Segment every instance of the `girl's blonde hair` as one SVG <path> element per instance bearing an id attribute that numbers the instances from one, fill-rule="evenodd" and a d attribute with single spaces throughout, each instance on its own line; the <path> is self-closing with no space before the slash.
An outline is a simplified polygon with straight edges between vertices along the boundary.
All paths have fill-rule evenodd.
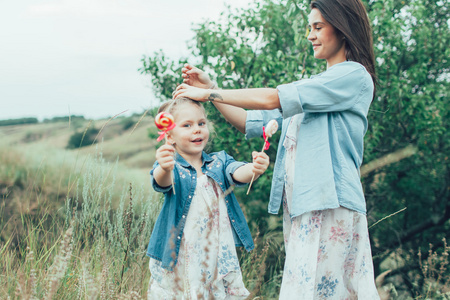
<path id="1" fill-rule="evenodd" d="M 195 101 L 185 97 L 179 97 L 181 98 L 172 99 L 165 102 L 160 106 L 157 113 L 163 112 L 167 112 L 171 114 L 175 114 L 174 113 L 181 104 L 190 103 L 198 106 L 202 110 L 206 117 L 206 112 L 201 102 Z"/>

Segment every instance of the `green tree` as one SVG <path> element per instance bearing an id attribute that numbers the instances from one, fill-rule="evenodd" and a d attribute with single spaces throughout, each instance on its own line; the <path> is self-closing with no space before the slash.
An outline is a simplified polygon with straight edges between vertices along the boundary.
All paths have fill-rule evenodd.
<path id="1" fill-rule="evenodd" d="M 393 283 L 398 292 L 413 296 L 438 292 L 449 276 L 448 264 L 443 261 L 434 266 L 443 270 L 441 277 L 421 271 L 422 262 L 429 260 L 428 252 L 429 242 L 439 254 L 446 249 L 442 239 L 448 236 L 450 220 L 449 124 L 449 62 L 450 52 L 447 44 L 450 39 L 448 1 L 409 0 L 365 1 L 372 24 L 379 82 L 376 95 L 369 113 L 369 129 L 365 138 L 365 164 L 362 169 L 363 183 L 367 200 L 369 224 L 375 224 L 370 230 L 376 275 L 388 269 L 394 270 L 385 278 Z M 304 78 L 325 70 L 325 62 L 314 59 L 310 44 L 306 38 L 309 1 L 276 1 L 264 0 L 245 9 L 227 11 L 219 22 L 207 21 L 194 27 L 196 35 L 192 44 L 192 62 L 209 73 L 222 88 L 272 87 Z M 272 174 L 270 170 L 257 181 L 247 197 L 242 191 L 237 194 L 254 232 L 259 229 L 277 245 L 267 262 L 271 276 L 280 272 L 279 258 L 283 248 L 280 217 L 270 217 L 266 212 Z M 249 160 L 251 151 L 261 147 L 262 139 L 245 140 L 244 136 L 231 127 L 210 104 L 206 104 L 209 117 L 215 124 L 210 150 L 214 151 L 224 149 L 239 160 Z M 150 75 L 156 94 L 163 100 L 169 99 L 177 84 L 181 82 L 181 66 L 188 60 L 170 61 L 161 50 L 152 56 L 143 58 L 141 72 Z M 272 163 L 275 158 L 277 136 L 269 152 Z M 385 216 L 406 208 L 406 209 L 378 223 Z M 419 249 L 423 253 L 420 259 L 417 255 Z M 430 291 L 430 281 L 434 286 Z"/>

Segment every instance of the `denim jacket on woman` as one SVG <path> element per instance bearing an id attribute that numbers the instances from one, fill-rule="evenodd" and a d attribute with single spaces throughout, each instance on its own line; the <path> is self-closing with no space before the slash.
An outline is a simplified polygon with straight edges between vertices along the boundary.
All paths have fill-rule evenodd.
<path id="1" fill-rule="evenodd" d="M 363 139 L 368 127 L 367 114 L 373 97 L 374 87 L 371 76 L 363 66 L 356 62 L 347 61 L 332 66 L 326 71 L 310 78 L 277 87 L 282 110 L 256 110 L 247 112 L 246 129 L 246 137 L 249 138 L 262 135 L 262 127 L 272 119 L 276 119 L 282 131 L 279 143 L 273 176 L 269 207 L 269 213 L 277 214 L 282 202 L 286 174 L 285 167 L 285 153 L 284 141 L 290 120 L 296 114 L 304 114 L 297 136 L 297 142 L 291 211 L 291 218 L 315 210 L 333 209 L 341 206 L 365 214 L 366 205 L 360 178 L 360 168 L 363 158 Z"/>
<path id="2" fill-rule="evenodd" d="M 164 193 L 164 203 L 156 222 L 152 233 L 147 251 L 147 255 L 161 262 L 163 268 L 170 270 L 176 265 L 182 236 L 187 216 L 193 196 L 194 197 L 197 184 L 197 171 L 181 156 L 176 153 L 174 172 L 174 181 L 175 195 L 173 192 L 173 186 L 163 187 L 158 185 L 153 177 L 154 169 L 159 165 L 156 161 L 150 173 L 152 176 L 152 185 L 155 191 Z M 246 185 L 235 181 L 231 177 L 235 170 L 247 163 L 236 161 L 224 151 L 209 154 L 202 152 L 202 172 L 216 182 L 224 193 L 232 185 L 238 186 Z M 244 246 L 247 251 L 253 250 L 254 246 L 250 231 L 243 213 L 236 198 L 232 192 L 224 198 L 236 246 Z"/>

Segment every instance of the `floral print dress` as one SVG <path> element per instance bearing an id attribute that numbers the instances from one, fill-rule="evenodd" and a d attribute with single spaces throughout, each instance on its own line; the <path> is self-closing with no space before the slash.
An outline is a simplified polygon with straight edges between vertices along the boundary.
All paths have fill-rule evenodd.
<path id="1" fill-rule="evenodd" d="M 150 258 L 149 266 L 152 275 L 147 293 L 148 299 L 156 299 L 160 300 L 171 299 L 245 299 L 249 294 L 243 282 L 230 222 L 222 191 L 215 181 L 207 176 L 198 177 L 196 191 L 189 209 L 181 242 L 177 264 L 172 272 L 161 267 L 161 263 L 157 260 Z"/>
<path id="2" fill-rule="evenodd" d="M 280 294 L 280 299 L 286 300 L 297 299 L 380 299 L 375 286 L 371 251 L 366 216 L 343 207 L 305 213 L 292 219 L 289 214 L 292 198 L 295 158 L 298 132 L 303 116 L 303 114 L 292 117 L 286 135 L 284 145 L 286 149 L 286 167 L 285 190 L 283 202 L 283 228 L 286 252 L 286 257 Z"/>

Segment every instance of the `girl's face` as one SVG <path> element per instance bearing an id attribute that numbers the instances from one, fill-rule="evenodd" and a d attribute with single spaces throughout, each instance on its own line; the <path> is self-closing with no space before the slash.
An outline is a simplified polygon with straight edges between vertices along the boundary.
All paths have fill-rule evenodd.
<path id="1" fill-rule="evenodd" d="M 314 52 L 314 57 L 318 59 L 325 59 L 327 62 L 327 68 L 328 68 L 335 64 L 346 61 L 344 36 L 338 35 L 334 27 L 323 18 L 319 10 L 315 8 L 313 8 L 310 13 L 308 18 L 309 22 L 310 32 L 308 36 L 308 40 L 311 41 Z"/>
<path id="2" fill-rule="evenodd" d="M 177 106 L 173 115 L 176 125 L 174 129 L 170 131 L 167 137 L 169 143 L 173 144 L 178 153 L 186 159 L 196 158 L 195 159 L 201 158 L 201 154 L 207 143 L 209 138 L 209 130 L 207 126 L 207 120 L 203 109 L 195 104 L 187 102 Z"/>

